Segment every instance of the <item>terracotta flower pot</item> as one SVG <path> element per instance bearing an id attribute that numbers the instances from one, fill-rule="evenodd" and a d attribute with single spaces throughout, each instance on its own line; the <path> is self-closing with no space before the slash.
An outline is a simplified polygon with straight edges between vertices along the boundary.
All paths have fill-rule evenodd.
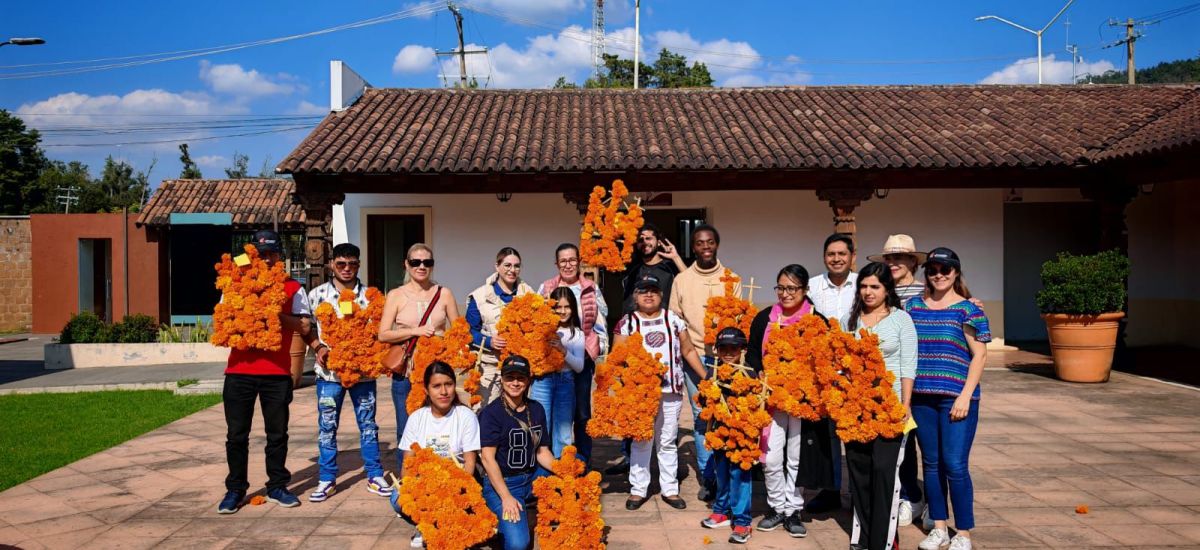
<path id="1" fill-rule="evenodd" d="M 1046 323 L 1052 352 L 1056 376 L 1063 381 L 1092 383 L 1109 381 L 1118 330 L 1118 321 L 1126 315 L 1122 312 L 1091 315 L 1043 314 L 1042 317 Z"/>

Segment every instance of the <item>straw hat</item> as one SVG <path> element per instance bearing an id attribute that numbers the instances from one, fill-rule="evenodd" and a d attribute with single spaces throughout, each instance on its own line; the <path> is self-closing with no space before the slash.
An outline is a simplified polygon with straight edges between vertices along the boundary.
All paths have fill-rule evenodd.
<path id="1" fill-rule="evenodd" d="M 926 261 L 927 253 L 918 251 L 915 246 L 913 239 L 909 235 L 901 234 L 889 236 L 884 245 L 882 253 L 868 256 L 868 260 L 874 262 L 882 262 L 885 255 L 894 254 L 907 254 L 916 257 L 918 266 Z"/>

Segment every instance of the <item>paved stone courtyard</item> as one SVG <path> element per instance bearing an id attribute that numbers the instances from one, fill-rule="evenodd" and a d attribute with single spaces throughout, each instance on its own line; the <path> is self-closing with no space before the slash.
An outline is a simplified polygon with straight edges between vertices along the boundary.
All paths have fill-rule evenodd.
<path id="1" fill-rule="evenodd" d="M 1053 380 L 1046 357 L 1023 352 L 992 352 L 985 375 L 981 425 L 972 456 L 977 522 L 973 537 L 978 548 L 1200 547 L 1200 391 L 1118 373 L 1105 385 L 1072 385 Z M 367 493 L 357 454 L 357 435 L 351 413 L 343 414 L 340 491 L 323 504 L 309 504 L 305 498 L 316 482 L 316 416 L 313 389 L 298 390 L 293 406 L 289 466 L 293 471 L 292 489 L 304 502 L 299 508 L 283 509 L 271 504 L 247 506 L 233 516 L 218 516 L 214 509 L 224 490 L 223 416 L 219 405 L 0 493 L 0 548 L 406 548 L 412 528 L 393 514 L 385 499 Z M 669 549 L 725 548 L 728 530 L 708 531 L 698 526 L 707 511 L 696 499 L 694 466 L 690 467 L 681 492 L 690 501 L 688 510 L 677 512 L 654 498 L 637 513 L 623 509 L 625 479 L 606 476 L 605 517 L 610 527 L 609 549 Z M 807 539 L 791 539 L 782 532 L 755 533 L 749 548 L 847 548 L 849 513 L 809 517 Z M 381 381 L 379 417 L 386 464 L 394 464 L 394 419 L 386 381 Z M 261 427 L 257 423 L 251 458 L 251 485 L 264 482 Z M 901 531 L 902 548 L 913 549 L 923 534 L 914 526 Z M 600 460 L 612 459 L 618 453 L 615 441 L 597 442 Z M 755 520 L 766 508 L 760 482 L 755 489 Z M 694 465 L 690 435 L 685 435 L 682 464 Z M 1085 516 L 1074 511 L 1081 503 L 1091 508 Z"/>

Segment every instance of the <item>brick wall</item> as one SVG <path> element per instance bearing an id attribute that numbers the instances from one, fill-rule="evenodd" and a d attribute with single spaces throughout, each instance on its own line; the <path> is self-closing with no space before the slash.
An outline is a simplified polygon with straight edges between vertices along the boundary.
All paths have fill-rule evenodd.
<path id="1" fill-rule="evenodd" d="M 28 217 L 0 217 L 0 332 L 21 331 L 29 331 L 32 323 L 32 266 L 31 225 Z"/>

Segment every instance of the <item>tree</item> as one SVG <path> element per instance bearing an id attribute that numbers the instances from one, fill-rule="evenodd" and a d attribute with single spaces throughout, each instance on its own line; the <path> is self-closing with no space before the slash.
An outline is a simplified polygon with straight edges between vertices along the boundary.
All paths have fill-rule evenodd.
<path id="1" fill-rule="evenodd" d="M 76 197 L 80 196 L 83 191 L 92 185 L 92 181 L 88 166 L 78 161 L 65 162 L 59 161 L 49 161 L 39 176 L 36 182 L 26 188 L 25 195 L 26 212 L 31 214 L 36 213 L 64 213 L 64 206 L 58 203 L 57 197 L 60 192 L 65 192 L 69 189 L 73 189 Z M 79 209 L 79 204 L 71 206 L 71 212 L 84 212 Z"/>
<path id="2" fill-rule="evenodd" d="M 1178 83 L 1200 82 L 1200 56 L 1193 59 L 1186 59 L 1160 63 L 1150 68 L 1136 70 L 1136 83 L 1141 84 L 1155 84 Z M 1114 71 L 1110 70 L 1099 76 L 1093 77 L 1085 81 L 1098 84 L 1127 84 L 1127 71 Z"/>
<path id="3" fill-rule="evenodd" d="M 652 66 L 639 62 L 639 72 L 638 79 L 640 88 L 668 88 L 713 87 L 714 81 L 705 63 L 694 62 L 689 66 L 686 57 L 681 54 L 676 54 L 665 48 L 659 52 L 659 56 Z M 583 88 L 633 88 L 633 60 L 624 59 L 612 54 L 603 54 L 604 68 L 601 75 L 589 78 L 583 84 Z M 580 87 L 561 76 L 552 86 L 557 89 L 572 89 Z"/>
<path id="4" fill-rule="evenodd" d="M 233 165 L 225 170 L 226 175 L 228 179 L 244 179 L 248 177 L 248 156 L 235 151 L 233 158 Z"/>
<path id="5" fill-rule="evenodd" d="M 588 79 L 584 84 L 584 88 L 633 88 L 633 59 L 622 59 L 613 54 L 604 54 L 604 74 Z M 652 68 L 643 63 L 639 62 L 639 71 L 638 80 L 640 88 L 648 87 L 652 80 Z"/>
<path id="6" fill-rule="evenodd" d="M 265 179 L 275 179 L 279 176 L 275 172 L 271 160 L 271 156 L 267 155 L 264 159 L 262 166 L 258 175 L 258 178 Z"/>
<path id="7" fill-rule="evenodd" d="M 104 168 L 100 177 L 82 190 L 78 206 L 78 212 L 119 212 L 124 207 L 133 212 L 138 212 L 143 205 L 149 189 L 149 179 L 148 172 L 135 171 L 134 167 L 126 162 L 115 160 L 110 156 L 106 158 Z"/>
<path id="8" fill-rule="evenodd" d="M 0 213 L 9 215 L 26 213 L 28 203 L 24 196 L 27 188 L 35 185 L 39 175 L 48 162 L 40 145 L 40 134 L 34 129 L 27 129 L 23 120 L 10 114 L 8 111 L 0 109 Z"/>
<path id="9" fill-rule="evenodd" d="M 188 149 L 188 144 L 183 143 L 178 146 L 181 153 L 180 160 L 183 166 L 182 170 L 180 174 L 180 179 L 202 179 L 203 177 L 201 172 L 195 163 L 191 158 Z"/>
<path id="10" fill-rule="evenodd" d="M 580 87 L 573 82 L 567 80 L 566 76 L 560 76 L 556 81 L 553 86 L 554 89 L 576 89 Z"/>

